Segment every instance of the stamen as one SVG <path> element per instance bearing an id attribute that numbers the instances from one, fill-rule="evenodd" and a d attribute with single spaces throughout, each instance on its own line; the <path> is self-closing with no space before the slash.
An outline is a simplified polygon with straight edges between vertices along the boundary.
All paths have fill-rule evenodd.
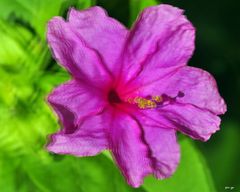
<path id="1" fill-rule="evenodd" d="M 165 94 L 160 95 L 162 96 L 156 95 L 158 96 L 152 96 L 140 97 L 138 96 L 133 98 L 129 98 L 128 97 L 127 102 L 131 104 L 135 104 L 141 109 L 149 109 L 161 107 L 164 105 L 162 104 L 169 104 L 176 101 L 177 98 L 180 97 L 178 98 L 184 97 L 184 93 L 180 91 L 179 91 L 176 97 L 171 97 Z"/>
<path id="2" fill-rule="evenodd" d="M 158 102 L 158 103 L 163 101 L 163 100 L 162 96 L 152 96 L 152 100 Z"/>
<path id="3" fill-rule="evenodd" d="M 157 107 L 157 103 L 150 99 L 148 99 L 141 97 L 137 97 L 133 98 L 129 98 L 127 101 L 129 102 L 127 103 L 133 104 L 137 104 L 138 107 L 142 109 L 151 108 L 155 108 Z M 160 101 L 160 95 L 159 98 L 156 100 Z"/>

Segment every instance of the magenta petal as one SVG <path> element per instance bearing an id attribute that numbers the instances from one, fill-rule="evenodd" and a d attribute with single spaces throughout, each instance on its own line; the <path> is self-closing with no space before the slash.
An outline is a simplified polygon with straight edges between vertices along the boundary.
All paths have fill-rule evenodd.
<path id="1" fill-rule="evenodd" d="M 92 156 L 97 154 L 103 150 L 108 149 L 109 147 L 105 129 L 106 127 L 106 119 L 105 115 L 105 111 L 101 112 L 96 115 L 87 117 L 83 120 L 77 125 L 77 129 L 74 133 L 68 134 L 62 132 L 58 133 L 55 134 L 51 136 L 52 141 L 51 142 L 47 147 L 48 150 L 55 153 L 64 154 L 70 154 L 78 156 Z"/>
<path id="2" fill-rule="evenodd" d="M 219 128 L 221 120 L 218 116 L 206 110 L 187 104 L 180 104 L 174 103 L 176 104 L 170 104 L 165 106 L 159 110 L 160 115 L 165 117 L 170 121 L 172 121 L 174 126 L 180 131 L 186 134 L 195 139 L 198 139 L 203 141 L 207 141 L 213 133 L 220 129 Z"/>
<path id="3" fill-rule="evenodd" d="M 105 101 L 101 98 L 103 97 L 98 90 L 94 90 L 86 85 L 76 80 L 73 80 L 61 85 L 53 90 L 53 91 L 48 97 L 48 101 L 51 105 L 58 115 L 63 125 L 64 131 L 68 132 L 72 132 L 75 128 L 76 123 L 85 117 L 90 115 L 95 114 L 103 109 L 105 105 Z"/>
<path id="4" fill-rule="evenodd" d="M 100 7 L 95 6 L 82 11 L 78 11 L 72 8 L 69 12 L 69 21 L 71 26 L 75 29 L 77 33 L 85 42 L 90 48 L 92 48 L 98 52 L 102 58 L 102 61 L 106 64 L 108 69 L 115 75 L 118 71 L 120 62 L 119 61 L 122 50 L 126 40 L 126 35 L 128 34 L 128 30 L 120 23 L 116 20 L 108 16 L 105 10 Z"/>
<path id="5" fill-rule="evenodd" d="M 177 97 L 176 101 L 180 103 L 191 104 L 205 110 L 208 110 L 218 115 L 226 113 L 226 105 L 219 93 L 216 82 L 212 76 L 212 75 L 205 71 L 197 68 L 185 66 L 175 69 L 169 68 L 171 72 L 168 72 L 168 69 L 164 69 L 159 74 L 157 70 L 153 71 L 144 77 L 137 77 L 135 81 L 132 82 L 132 84 L 136 84 L 134 90 L 134 86 L 128 86 L 133 88 L 128 90 L 128 94 L 131 95 L 131 93 L 136 92 L 136 93 L 141 92 L 145 94 L 142 96 L 152 95 L 162 95 L 164 94 L 173 98 L 177 96 L 180 92 L 184 93 L 182 97 Z M 154 77 L 158 77 L 154 81 Z M 144 82 L 140 85 L 139 82 Z"/>
<path id="6" fill-rule="evenodd" d="M 112 119 L 111 130 L 111 147 L 114 158 L 115 157 L 116 161 L 123 173 L 129 184 L 135 187 L 139 187 L 142 183 L 144 177 L 152 172 L 151 159 L 148 158 L 149 152 L 148 146 L 144 143 L 142 139 L 143 137 L 143 133 L 137 122 L 129 116 L 120 112 L 115 114 L 115 118 Z"/>
<path id="7" fill-rule="evenodd" d="M 180 149 L 178 143 L 177 144 L 176 131 L 173 129 L 162 128 L 158 127 L 144 126 L 144 133 L 145 139 L 150 149 L 154 175 L 159 179 L 163 179 L 171 176 L 175 171 L 178 165 L 180 158 Z"/>
<path id="8" fill-rule="evenodd" d="M 84 41 L 81 36 L 79 36 L 76 29 L 67 22 L 66 22 L 60 17 L 54 17 L 48 24 L 47 38 L 50 46 L 57 61 L 62 65 L 76 78 L 96 86 L 96 85 L 101 86 L 102 82 L 106 83 L 112 78 L 112 74 L 108 70 L 108 69 L 105 65 L 96 51 L 88 47 Z"/>
<path id="9" fill-rule="evenodd" d="M 186 66 L 177 70 L 175 74 L 163 81 L 159 82 L 162 88 L 161 92 L 174 97 L 178 94 L 179 91 L 183 92 L 184 96 L 177 99 L 179 103 L 186 103 L 195 105 L 203 109 L 206 109 L 218 115 L 226 113 L 226 105 L 219 93 L 215 79 L 208 72 L 198 68 L 190 67 Z"/>
<path id="10" fill-rule="evenodd" d="M 183 10 L 173 7 L 169 5 L 160 5 L 147 8 L 142 12 L 133 28 L 130 33 L 128 47 L 126 52 L 127 58 L 124 64 L 124 73 L 128 72 L 130 74 L 126 78 L 134 76 L 142 71 L 152 69 L 150 70 L 155 70 L 159 68 L 175 66 L 181 66 L 185 65 L 192 55 L 194 50 L 195 29 L 192 25 L 186 18 L 183 14 Z"/>
<path id="11" fill-rule="evenodd" d="M 174 129 L 164 129 L 154 122 L 141 121 L 144 119 L 137 120 L 140 116 L 136 117 L 131 115 L 123 114 L 119 113 L 115 114 L 115 118 L 113 119 L 111 129 L 111 133 L 112 143 L 111 148 L 116 161 L 130 185 L 137 187 L 141 185 L 143 181 L 143 178 L 149 174 L 154 174 L 156 178 L 162 179 L 171 176 L 176 169 L 179 161 L 180 155 L 179 147 L 176 140 L 176 134 Z M 150 124 L 157 126 L 149 126 Z"/>

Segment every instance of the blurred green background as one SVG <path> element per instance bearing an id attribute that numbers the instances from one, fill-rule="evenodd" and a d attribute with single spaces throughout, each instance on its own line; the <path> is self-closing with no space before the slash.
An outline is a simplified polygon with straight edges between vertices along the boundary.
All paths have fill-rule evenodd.
<path id="1" fill-rule="evenodd" d="M 186 10 L 185 13 L 197 29 L 196 50 L 194 55 L 189 64 L 206 70 L 213 74 L 217 80 L 220 92 L 228 104 L 228 111 L 223 117 L 221 130 L 212 136 L 211 140 L 205 143 L 189 140 L 180 134 L 179 138 L 181 146 L 182 156 L 180 165 L 175 175 L 169 179 L 161 181 L 148 177 L 141 188 L 135 189 L 128 186 L 109 156 L 108 152 L 94 157 L 77 158 L 70 156 L 65 156 L 49 154 L 44 148 L 48 134 L 55 132 L 58 128 L 57 120 L 45 102 L 45 98 L 52 88 L 69 79 L 69 75 L 53 61 L 47 45 L 45 37 L 46 23 L 53 16 L 60 15 L 65 17 L 69 6 L 73 6 L 82 9 L 96 4 L 105 8 L 111 16 L 119 20 L 129 27 L 135 19 L 137 15 L 144 7 L 159 4 L 154 0 L 100 0 L 96 1 L 82 0 L 0 0 L 0 119 L 0 192 L 118 192 L 183 192 L 187 191 L 194 192 L 203 192 L 240 191 L 240 95 L 240 16 L 239 11 L 240 3 L 236 0 L 227 1 L 207 0 L 196 1 L 162 0 L 161 3 L 168 3 Z"/>

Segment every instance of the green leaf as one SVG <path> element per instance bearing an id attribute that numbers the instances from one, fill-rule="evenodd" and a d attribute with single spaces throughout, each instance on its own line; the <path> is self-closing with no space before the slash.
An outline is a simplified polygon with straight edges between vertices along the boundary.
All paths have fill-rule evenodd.
<path id="1" fill-rule="evenodd" d="M 176 172 L 173 176 L 169 178 L 164 180 L 158 181 L 155 178 L 151 177 L 146 178 L 143 187 L 149 192 L 163 191 L 164 192 L 184 192 L 188 191 L 201 192 L 214 192 L 215 190 L 208 168 L 203 158 L 200 153 L 189 139 L 185 139 L 180 142 L 181 146 L 181 159 L 180 164 Z"/>
<path id="2" fill-rule="evenodd" d="M 33 182 L 41 191 L 46 192 L 58 191 L 59 192 L 105 192 L 145 192 L 141 188 L 137 189 L 134 189 L 127 185 L 123 178 L 117 169 L 108 158 L 107 159 L 104 155 L 100 155 L 93 157 L 78 158 L 70 156 L 64 156 L 54 155 L 55 160 L 49 156 L 45 154 L 45 158 L 38 157 L 33 155 L 29 158 L 25 160 L 26 164 L 25 164 L 24 168 Z"/>
<path id="3" fill-rule="evenodd" d="M 11 164 L 8 163 L 8 161 L 4 161 L 4 156 L 3 158 L 0 154 L 0 187 L 1 191 L 6 192 L 11 192 L 15 190 L 14 183 L 14 171 L 15 165 Z"/>
<path id="4" fill-rule="evenodd" d="M 210 140 L 210 143 L 201 143 L 201 147 L 203 150 L 204 154 L 207 158 L 209 164 L 212 171 L 212 173 L 216 186 L 219 191 L 223 190 L 225 186 L 234 186 L 236 187 L 239 183 L 240 173 L 238 168 L 239 164 L 240 154 L 238 153 L 239 149 L 239 144 L 240 144 L 239 140 L 240 130 L 239 131 L 240 123 L 230 120 L 227 121 L 224 121 L 221 127 L 221 131 L 216 134 L 216 136 Z M 211 144 L 210 147 L 207 145 Z"/>
<path id="5" fill-rule="evenodd" d="M 130 0 L 130 16 L 129 23 L 130 21 L 129 25 L 131 26 L 131 25 L 136 19 L 139 13 L 145 8 L 151 6 L 157 5 L 160 3 L 156 1 L 158 0 Z"/>
<path id="6" fill-rule="evenodd" d="M 45 0 L 11 0 L 10 4 L 8 0 L 1 0 L 0 3 L 0 18 L 2 18 L 9 21 L 14 23 L 20 21 L 21 24 L 32 28 L 37 34 L 37 35 L 43 39 L 45 39 L 45 32 L 47 21 L 53 17 L 53 16 L 62 15 L 69 7 L 74 6 L 75 6 L 81 9 L 85 8 L 93 4 L 94 2 L 95 1 L 87 0 L 51 0 L 53 1 Z"/>
<path id="7" fill-rule="evenodd" d="M 26 173 L 27 172 L 24 172 L 21 166 L 24 162 L 22 162 L 20 163 L 19 159 L 13 161 L 12 159 L 4 157 L 0 155 L 0 186 L 1 192 L 20 192 L 39 191 L 37 188 L 34 184 L 30 179 Z"/>

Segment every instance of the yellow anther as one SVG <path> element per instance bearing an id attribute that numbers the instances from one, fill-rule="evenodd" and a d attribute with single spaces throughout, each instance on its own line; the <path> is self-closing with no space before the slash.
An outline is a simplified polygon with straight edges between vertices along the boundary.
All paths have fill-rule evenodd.
<path id="1" fill-rule="evenodd" d="M 164 99 L 160 96 L 152 96 L 152 100 L 157 101 L 155 102 L 160 102 Z"/>
<path id="2" fill-rule="evenodd" d="M 143 103 L 138 103 L 138 107 L 142 109 L 146 108 L 146 105 Z"/>
<path id="3" fill-rule="evenodd" d="M 147 107 L 150 108 L 155 108 L 157 106 L 156 103 L 150 100 L 148 100 L 147 103 Z"/>
<path id="4" fill-rule="evenodd" d="M 137 104 L 138 107 L 142 109 L 151 108 L 155 108 L 157 107 L 157 103 L 155 102 L 160 102 L 162 101 L 162 97 L 160 96 L 154 96 L 154 98 L 153 96 L 151 101 L 151 99 L 147 99 L 140 97 L 131 98 L 127 99 L 128 103 L 133 104 Z"/>
<path id="5" fill-rule="evenodd" d="M 137 101 L 138 105 L 141 107 L 145 108 L 146 104 L 147 104 L 147 100 L 143 99 L 144 98 L 139 98 Z"/>
<path id="6" fill-rule="evenodd" d="M 143 101 L 143 98 L 139 97 L 135 97 L 134 100 L 135 103 L 138 103 Z"/>
<path id="7" fill-rule="evenodd" d="M 146 100 L 148 101 L 146 102 L 148 106 L 151 106 L 154 102 L 150 100 Z"/>

